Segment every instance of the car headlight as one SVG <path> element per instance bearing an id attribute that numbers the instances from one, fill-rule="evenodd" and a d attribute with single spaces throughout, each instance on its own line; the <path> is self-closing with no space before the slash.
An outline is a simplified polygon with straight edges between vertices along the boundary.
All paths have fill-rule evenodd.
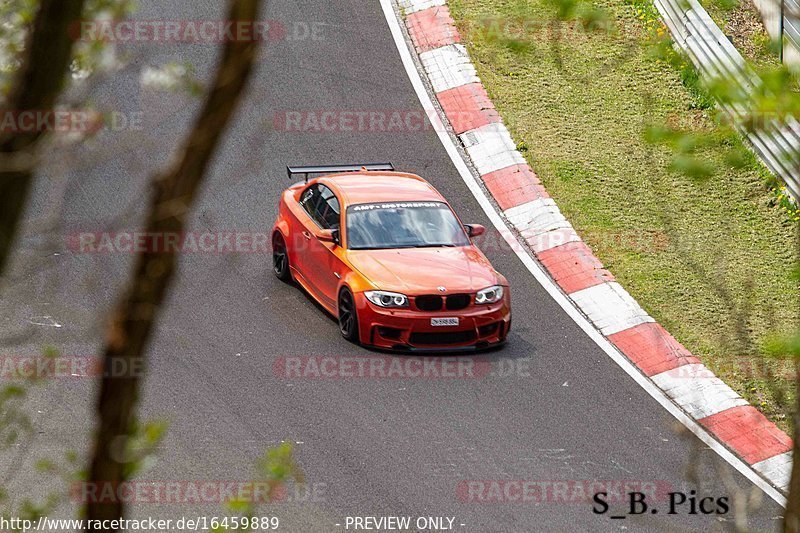
<path id="1" fill-rule="evenodd" d="M 408 307 L 408 296 L 399 293 L 384 291 L 377 291 L 365 291 L 365 295 L 369 301 L 378 306 L 383 307 Z"/>
<path id="2" fill-rule="evenodd" d="M 475 300 L 475 304 L 489 304 L 494 303 L 498 301 L 503 298 L 504 291 L 502 286 L 496 285 L 481 290 L 477 292 Z"/>

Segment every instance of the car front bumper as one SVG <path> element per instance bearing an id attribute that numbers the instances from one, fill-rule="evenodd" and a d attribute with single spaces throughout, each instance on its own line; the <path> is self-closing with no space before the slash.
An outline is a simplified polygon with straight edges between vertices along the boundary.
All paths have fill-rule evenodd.
<path id="1" fill-rule="evenodd" d="M 491 348 L 504 343 L 510 329 L 511 321 L 510 297 L 507 288 L 503 299 L 495 304 L 485 305 L 471 305 L 464 309 L 456 311 L 441 310 L 433 312 L 416 310 L 409 308 L 381 308 L 368 301 L 362 292 L 355 295 L 361 342 L 364 344 L 387 350 L 436 352 L 471 351 Z M 455 326 L 432 326 L 431 318 L 458 318 L 459 324 Z"/>

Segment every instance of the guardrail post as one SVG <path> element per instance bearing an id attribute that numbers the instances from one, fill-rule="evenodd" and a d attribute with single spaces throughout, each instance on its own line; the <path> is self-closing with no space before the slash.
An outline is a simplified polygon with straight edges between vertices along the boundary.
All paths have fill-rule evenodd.
<path id="1" fill-rule="evenodd" d="M 781 63 L 785 62 L 784 61 L 784 53 L 785 41 L 784 37 L 785 25 L 785 0 L 780 0 L 780 7 L 779 40 L 780 50 L 779 54 Z"/>

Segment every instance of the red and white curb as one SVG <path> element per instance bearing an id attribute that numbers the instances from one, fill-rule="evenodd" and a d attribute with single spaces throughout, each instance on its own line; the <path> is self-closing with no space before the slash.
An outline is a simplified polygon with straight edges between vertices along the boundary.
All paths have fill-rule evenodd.
<path id="1" fill-rule="evenodd" d="M 409 35 L 434 94 L 468 157 L 509 224 L 517 230 L 546 271 L 572 302 L 604 336 L 681 409 L 773 486 L 787 493 L 791 470 L 792 439 L 717 377 L 640 307 L 593 254 L 565 218 L 520 153 L 483 87 L 451 17 L 445 0 L 398 0 Z"/>

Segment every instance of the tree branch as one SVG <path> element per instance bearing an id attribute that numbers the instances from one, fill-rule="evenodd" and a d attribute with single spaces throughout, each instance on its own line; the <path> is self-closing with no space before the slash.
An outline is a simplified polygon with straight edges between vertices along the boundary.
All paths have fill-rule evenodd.
<path id="1" fill-rule="evenodd" d="M 39 10 L 34 21 L 24 60 L 9 94 L 8 107 L 12 112 L 52 109 L 64 85 L 72 53 L 73 41 L 69 33 L 70 26 L 80 19 L 85 0 L 41 0 Z M 33 176 L 34 160 L 32 151 L 43 134 L 42 130 L 21 132 L 8 132 L 0 134 L 0 275 L 5 267 L 19 220 L 22 215 Z"/>
<path id="2" fill-rule="evenodd" d="M 187 215 L 195 199 L 209 163 L 234 113 L 251 71 L 258 46 L 254 40 L 227 41 L 214 81 L 199 115 L 175 164 L 164 174 L 153 178 L 154 189 L 146 224 L 148 234 L 179 234 L 183 232 Z M 108 328 L 103 362 L 108 369 L 114 360 L 123 360 L 126 368 L 135 368 L 130 360 L 146 356 L 145 349 L 176 268 L 177 256 L 173 253 L 159 250 L 152 253 L 142 253 L 137 256 L 133 279 L 112 317 Z M 131 435 L 139 389 L 139 376 L 111 377 L 107 374 L 103 379 L 97 407 L 99 422 L 91 465 L 89 483 L 116 485 L 126 480 L 127 465 L 121 452 Z M 87 518 L 94 520 L 118 519 L 124 516 L 123 502 L 88 502 Z M 260 0 L 229 0 L 229 20 L 254 21 L 258 15 Z"/>

